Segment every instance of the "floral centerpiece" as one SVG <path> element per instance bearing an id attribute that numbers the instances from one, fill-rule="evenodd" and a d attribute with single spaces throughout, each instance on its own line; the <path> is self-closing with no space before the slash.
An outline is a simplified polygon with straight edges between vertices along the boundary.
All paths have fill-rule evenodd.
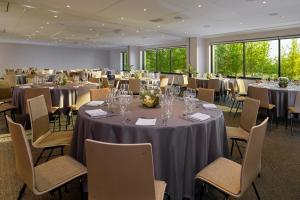
<path id="1" fill-rule="evenodd" d="M 143 76 L 143 71 L 139 70 L 135 70 L 134 73 L 135 80 L 136 79 L 141 79 Z"/>
<path id="2" fill-rule="evenodd" d="M 62 86 L 67 84 L 68 78 L 66 75 L 67 74 L 62 73 L 61 74 L 57 74 L 55 78 L 55 81 L 54 81 L 56 85 L 58 85 Z"/>
<path id="3" fill-rule="evenodd" d="M 142 105 L 148 108 L 152 108 L 156 107 L 159 103 L 159 98 L 161 94 L 161 91 L 159 86 L 149 85 L 143 85 L 140 92 L 140 98 L 142 102 Z"/>
<path id="4" fill-rule="evenodd" d="M 288 86 L 289 80 L 287 77 L 280 77 L 279 80 L 279 84 L 278 82 L 279 87 L 284 88 L 286 88 Z"/>

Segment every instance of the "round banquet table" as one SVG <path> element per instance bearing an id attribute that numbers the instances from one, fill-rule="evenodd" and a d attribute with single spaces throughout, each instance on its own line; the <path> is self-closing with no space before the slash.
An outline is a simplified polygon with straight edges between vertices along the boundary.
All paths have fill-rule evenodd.
<path id="1" fill-rule="evenodd" d="M 250 98 L 253 91 L 253 87 L 263 87 L 268 89 L 269 97 L 269 101 L 270 103 L 275 105 L 276 107 L 276 117 L 286 118 L 288 115 L 288 107 L 296 105 L 295 104 L 295 103 L 297 92 L 300 92 L 300 86 L 295 86 L 293 87 L 289 86 L 286 88 L 280 88 L 276 82 L 276 84 L 260 83 L 254 83 L 248 85 L 248 96 L 250 96 Z"/>
<path id="2" fill-rule="evenodd" d="M 221 79 L 220 77 L 219 81 L 220 79 L 220 90 L 221 94 L 225 94 L 227 89 L 229 89 L 229 85 L 230 79 L 223 78 Z M 196 83 L 198 88 L 208 88 L 208 79 L 200 78 L 196 78 Z"/>
<path id="3" fill-rule="evenodd" d="M 99 141 L 114 143 L 152 143 L 155 178 L 159 180 L 163 180 L 167 182 L 167 192 L 171 195 L 171 199 L 178 200 L 182 200 L 183 197 L 193 199 L 194 195 L 195 174 L 218 157 L 228 155 L 228 148 L 225 124 L 223 114 L 219 109 L 211 110 L 206 110 L 199 104 L 196 111 L 207 114 L 212 117 L 204 121 L 189 121 L 182 118 L 182 112 L 184 109 L 184 101 L 174 100 L 173 117 L 165 124 L 161 121 L 161 108 L 153 108 L 151 109 L 142 107 L 139 99 L 135 98 L 129 108 L 129 112 L 123 117 L 119 115 L 108 115 L 103 117 L 93 118 L 88 115 L 85 111 L 99 108 L 92 107 L 85 105 L 79 109 L 72 140 L 70 155 L 85 165 L 86 160 L 84 143 L 85 139 L 91 139 Z M 137 126 L 135 123 L 139 117 L 156 118 L 156 126 Z M 119 110 L 117 105 L 113 105 L 112 111 L 118 114 Z M 107 106 L 101 106 L 100 109 L 107 110 Z"/>
<path id="4" fill-rule="evenodd" d="M 77 93 L 76 94 L 77 87 L 49 87 L 50 89 L 51 96 L 52 102 L 52 106 L 56 106 L 62 108 L 66 108 L 76 103 L 76 99 Z M 26 115 L 25 110 L 25 106 L 26 106 L 24 98 L 25 90 L 27 88 L 21 87 L 16 87 L 13 89 L 12 104 L 14 105 L 18 108 L 18 112 L 22 115 L 24 116 Z"/>

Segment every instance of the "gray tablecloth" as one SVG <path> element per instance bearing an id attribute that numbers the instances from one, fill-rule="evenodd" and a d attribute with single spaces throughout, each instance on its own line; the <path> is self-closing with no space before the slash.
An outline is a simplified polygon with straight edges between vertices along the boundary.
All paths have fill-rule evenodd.
<path id="1" fill-rule="evenodd" d="M 220 79 L 221 86 L 220 88 L 220 92 L 221 94 L 225 94 L 226 93 L 226 89 L 229 89 L 229 81 L 231 80 L 227 79 Z M 206 79 L 196 78 L 197 87 L 200 88 L 208 88 L 208 79 Z"/>
<path id="2" fill-rule="evenodd" d="M 268 88 L 269 96 L 269 101 L 270 103 L 275 105 L 276 107 L 276 117 L 286 118 L 288 115 L 288 107 L 296 105 L 295 104 L 296 97 L 297 93 L 297 90 L 293 90 L 282 88 Z M 252 97 L 251 96 L 251 95 L 253 92 L 253 87 L 258 87 L 257 84 L 250 84 L 248 87 L 248 96 Z"/>
<path id="3" fill-rule="evenodd" d="M 66 88 L 62 87 L 60 88 L 56 88 L 50 89 L 51 97 L 53 106 L 57 106 L 61 108 L 65 108 L 71 105 L 76 103 L 76 88 Z M 16 106 L 18 110 L 18 112 L 24 116 L 26 115 L 25 110 L 25 106 L 26 106 L 24 98 L 25 90 L 26 88 L 15 87 L 13 91 L 12 102 L 12 104 Z"/>
<path id="4" fill-rule="evenodd" d="M 200 104 L 196 111 L 206 113 L 213 117 L 208 120 L 200 122 L 193 122 L 185 120 L 180 117 L 184 108 L 182 101 L 175 101 L 174 105 L 173 118 L 169 120 L 167 126 L 164 126 L 160 118 L 161 114 L 160 108 L 149 109 L 141 107 L 138 99 L 135 99 L 129 108 L 129 112 L 123 119 L 120 115 L 103 118 L 91 118 L 84 111 L 95 108 L 87 106 L 82 106 L 79 110 L 74 130 L 70 154 L 81 163 L 85 164 L 85 151 L 84 142 L 87 138 L 105 142 L 118 143 L 151 143 L 153 148 L 153 153 L 155 173 L 156 179 L 167 181 L 167 190 L 170 194 L 172 200 L 180 200 L 184 197 L 194 199 L 194 177 L 196 173 L 218 157 L 228 155 L 228 148 L 226 132 L 223 114 L 220 110 L 204 110 Z M 136 126 L 135 123 L 138 117 L 152 117 L 157 118 L 156 126 Z M 125 118 L 127 119 L 125 124 L 123 123 Z M 105 105 L 102 109 L 106 109 Z M 114 109 L 117 111 L 118 107 Z"/>

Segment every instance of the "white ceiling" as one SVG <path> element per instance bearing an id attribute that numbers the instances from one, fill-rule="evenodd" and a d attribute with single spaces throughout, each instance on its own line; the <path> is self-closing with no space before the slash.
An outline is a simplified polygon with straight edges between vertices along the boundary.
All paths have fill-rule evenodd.
<path id="1" fill-rule="evenodd" d="M 187 37 L 210 37 L 223 34 L 291 27 L 300 27 L 300 13 L 299 15 L 300 4 L 300 0 L 257 0 L 0 0 L 0 2 L 9 1 L 9 7 L 8 12 L 0 11 L 0 41 L 10 42 L 52 45 L 72 46 L 106 48 L 123 47 L 129 45 L 143 46 L 182 40 Z M 157 20 L 160 22 L 153 22 L 150 20 Z"/>

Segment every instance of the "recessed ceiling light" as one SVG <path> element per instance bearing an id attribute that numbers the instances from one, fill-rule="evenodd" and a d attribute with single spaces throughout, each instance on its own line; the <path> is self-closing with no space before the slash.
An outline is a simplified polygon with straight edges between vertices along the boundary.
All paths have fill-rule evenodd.
<path id="1" fill-rule="evenodd" d="M 185 22 L 184 18 L 181 22 Z"/>
<path id="2" fill-rule="evenodd" d="M 91 28 L 89 28 L 89 31 L 93 31 L 93 29 Z"/>
<path id="3" fill-rule="evenodd" d="M 28 8 L 37 8 L 35 7 L 30 5 L 24 4 L 23 3 L 23 7 Z"/>
<path id="4" fill-rule="evenodd" d="M 48 10 L 48 12 L 54 13 L 58 13 L 60 11 L 52 10 Z"/>
<path id="5" fill-rule="evenodd" d="M 184 32 L 184 34 L 187 34 L 187 32 Z"/>
<path id="6" fill-rule="evenodd" d="M 142 10 L 145 12 L 148 10 L 145 8 Z"/>
<path id="7" fill-rule="evenodd" d="M 104 22 L 102 25 L 103 26 L 105 26 Z"/>
<path id="8" fill-rule="evenodd" d="M 38 33 L 41 31 L 37 30 L 34 32 Z"/>
<path id="9" fill-rule="evenodd" d="M 137 28 L 136 32 L 139 33 L 140 32 Z"/>
<path id="10" fill-rule="evenodd" d="M 242 22 L 238 23 L 241 25 L 244 23 Z"/>
<path id="11" fill-rule="evenodd" d="M 158 25 L 157 24 L 157 28 L 160 28 L 162 26 Z"/>
<path id="12" fill-rule="evenodd" d="M 47 25 L 51 24 L 49 23 L 51 22 L 46 22 Z"/>
<path id="13" fill-rule="evenodd" d="M 40 29 L 44 29 L 44 27 L 42 26 L 40 26 Z"/>
<path id="14" fill-rule="evenodd" d="M 59 17 L 56 15 L 52 17 L 57 18 Z"/>
<path id="15" fill-rule="evenodd" d="M 119 18 L 122 20 L 124 20 L 124 17 Z"/>
<path id="16" fill-rule="evenodd" d="M 262 1 L 262 4 L 267 4 L 267 1 Z"/>
<path id="17" fill-rule="evenodd" d="M 200 4 L 199 3 L 198 8 L 201 8 L 203 6 Z"/>
<path id="18" fill-rule="evenodd" d="M 65 6 L 68 8 L 72 7 L 68 4 Z"/>

